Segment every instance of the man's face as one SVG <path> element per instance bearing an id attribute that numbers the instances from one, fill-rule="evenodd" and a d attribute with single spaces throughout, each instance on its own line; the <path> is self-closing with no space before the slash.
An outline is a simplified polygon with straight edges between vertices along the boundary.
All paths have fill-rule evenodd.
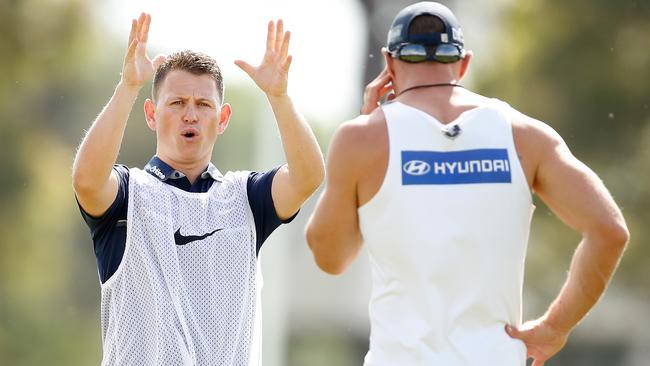
<path id="1" fill-rule="evenodd" d="M 145 110 L 149 127 L 157 133 L 157 155 L 162 159 L 170 163 L 185 164 L 205 163 L 210 160 L 213 148 L 217 138 L 226 129 L 231 112 L 228 103 L 222 106 L 214 80 L 209 74 L 197 75 L 181 70 L 173 70 L 167 75 L 159 89 L 155 104 L 149 100 L 145 105 Z"/>

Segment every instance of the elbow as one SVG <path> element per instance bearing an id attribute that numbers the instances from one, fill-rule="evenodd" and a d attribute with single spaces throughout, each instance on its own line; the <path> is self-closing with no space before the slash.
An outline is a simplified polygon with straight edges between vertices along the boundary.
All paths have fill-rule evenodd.
<path id="1" fill-rule="evenodd" d="M 338 260 L 327 255 L 320 255 L 313 251 L 313 248 L 312 250 L 316 264 L 320 270 L 330 275 L 341 275 L 347 268 L 347 264 L 340 260 Z"/>
<path id="2" fill-rule="evenodd" d="M 74 191 L 77 196 L 86 196 L 93 193 L 97 191 L 100 184 L 97 180 L 97 176 L 85 171 L 81 169 L 74 165 L 72 172 L 72 187 Z"/>
<path id="3" fill-rule="evenodd" d="M 622 218 L 618 220 L 614 220 L 598 225 L 597 234 L 602 238 L 602 242 L 606 243 L 607 248 L 613 253 L 622 253 L 628 244 L 630 237 L 629 231 L 623 219 Z"/>
<path id="4" fill-rule="evenodd" d="M 330 275 L 341 275 L 345 270 L 346 268 L 347 267 L 339 264 L 335 264 L 316 259 L 316 263 L 319 268 L 324 272 Z"/>
<path id="5" fill-rule="evenodd" d="M 630 239 L 630 234 L 626 224 L 622 222 L 610 228 L 610 232 L 609 234 L 610 240 L 615 247 L 620 248 L 620 251 L 623 251 L 627 245 Z"/>
<path id="6" fill-rule="evenodd" d="M 89 191 L 91 186 L 89 179 L 75 166 L 72 172 L 72 187 L 75 193 L 79 194 L 81 191 L 81 193 Z"/>
<path id="7" fill-rule="evenodd" d="M 326 239 L 319 235 L 312 226 L 308 225 L 306 231 L 305 231 L 307 243 L 313 255 L 315 263 L 322 271 L 332 275 L 339 275 L 343 273 L 347 267 L 348 263 L 337 256 L 336 250 L 333 248 L 328 248 L 326 244 Z"/>

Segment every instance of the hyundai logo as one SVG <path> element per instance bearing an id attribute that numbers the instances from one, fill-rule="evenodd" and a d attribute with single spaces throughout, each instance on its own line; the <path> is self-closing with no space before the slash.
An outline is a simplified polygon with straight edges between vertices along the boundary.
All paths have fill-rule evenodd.
<path id="1" fill-rule="evenodd" d="M 403 168 L 404 172 L 410 175 L 419 176 L 426 174 L 431 170 L 431 166 L 427 162 L 419 160 L 411 160 L 404 164 Z"/>

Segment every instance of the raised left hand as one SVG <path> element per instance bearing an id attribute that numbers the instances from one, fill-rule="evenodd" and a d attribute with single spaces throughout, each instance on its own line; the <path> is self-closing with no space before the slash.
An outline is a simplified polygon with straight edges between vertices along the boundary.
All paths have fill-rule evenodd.
<path id="1" fill-rule="evenodd" d="M 270 97 L 275 97 L 287 95 L 288 73 L 292 58 L 288 53 L 290 38 L 290 31 L 285 32 L 283 28 L 283 22 L 281 19 L 277 21 L 277 27 L 273 21 L 269 21 L 268 28 L 266 50 L 262 63 L 259 66 L 255 67 L 242 60 L 236 60 L 235 64 L 248 74 L 254 81 L 260 89 Z"/>

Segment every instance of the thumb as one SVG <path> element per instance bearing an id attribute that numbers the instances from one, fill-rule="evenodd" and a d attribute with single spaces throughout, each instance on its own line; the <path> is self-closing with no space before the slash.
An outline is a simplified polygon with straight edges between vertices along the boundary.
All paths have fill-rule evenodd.
<path id="1" fill-rule="evenodd" d="M 164 55 L 160 54 L 155 57 L 153 61 L 154 70 L 156 70 L 166 61 L 167 57 Z"/>
<path id="2" fill-rule="evenodd" d="M 251 77 L 253 77 L 252 76 L 254 72 L 254 67 L 242 60 L 235 60 L 235 62 L 234 63 Z"/>
<path id="3" fill-rule="evenodd" d="M 520 331 L 515 327 L 508 324 L 506 325 L 505 326 L 505 330 L 508 335 L 513 338 L 521 339 L 522 335 Z"/>

